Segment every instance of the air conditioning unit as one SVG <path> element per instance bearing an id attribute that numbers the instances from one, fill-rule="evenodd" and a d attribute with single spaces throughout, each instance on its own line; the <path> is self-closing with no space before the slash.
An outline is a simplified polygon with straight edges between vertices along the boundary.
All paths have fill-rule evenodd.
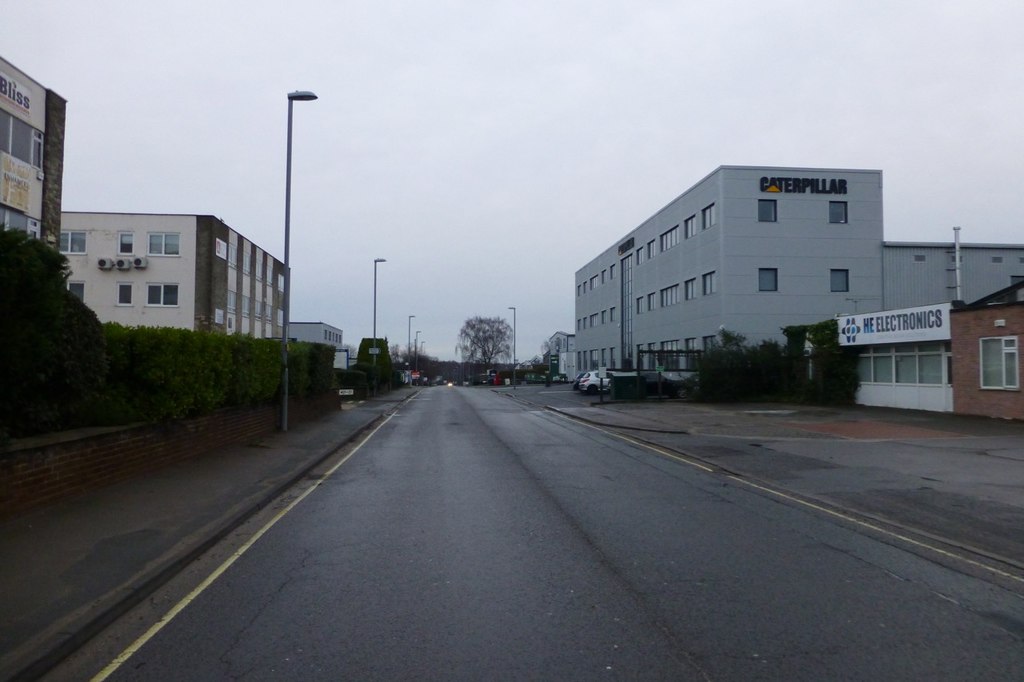
<path id="1" fill-rule="evenodd" d="M 131 259 L 121 257 L 123 258 L 117 258 L 115 262 L 115 267 L 119 270 L 129 270 L 131 267 Z"/>
<path id="2" fill-rule="evenodd" d="M 138 256 L 133 258 L 132 263 L 135 268 L 140 269 L 145 269 L 148 265 L 148 259 L 142 256 Z"/>
<path id="3" fill-rule="evenodd" d="M 97 265 L 99 269 L 104 270 L 111 270 L 114 266 L 114 259 L 110 258 L 99 258 L 97 261 Z"/>

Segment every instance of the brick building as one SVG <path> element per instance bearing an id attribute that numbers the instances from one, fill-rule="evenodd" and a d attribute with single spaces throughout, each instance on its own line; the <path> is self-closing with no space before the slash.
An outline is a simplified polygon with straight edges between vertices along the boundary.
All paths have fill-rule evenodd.
<path id="1" fill-rule="evenodd" d="M 1019 282 L 966 306 L 954 308 L 951 313 L 951 340 L 954 369 L 952 373 L 953 412 L 1024 420 L 1024 396 L 1021 392 L 1021 372 L 1019 358 L 1019 341 L 1024 332 L 1024 282 Z"/>

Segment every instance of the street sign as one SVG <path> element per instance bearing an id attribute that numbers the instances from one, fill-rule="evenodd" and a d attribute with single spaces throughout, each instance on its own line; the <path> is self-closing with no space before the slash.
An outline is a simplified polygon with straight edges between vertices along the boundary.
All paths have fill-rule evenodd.
<path id="1" fill-rule="evenodd" d="M 378 355 L 380 352 L 380 348 L 374 347 L 372 347 L 368 349 L 369 354 L 372 355 Z"/>
<path id="2" fill-rule="evenodd" d="M 355 393 L 354 389 L 350 388 L 343 388 L 338 390 L 339 396 L 351 396 Z"/>

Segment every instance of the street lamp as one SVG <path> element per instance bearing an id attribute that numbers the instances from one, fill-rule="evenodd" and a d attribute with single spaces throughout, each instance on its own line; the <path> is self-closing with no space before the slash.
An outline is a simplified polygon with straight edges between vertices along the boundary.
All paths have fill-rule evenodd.
<path id="1" fill-rule="evenodd" d="M 288 347 L 290 312 L 290 218 L 291 184 L 293 101 L 311 101 L 317 99 L 317 95 L 309 91 L 295 91 L 288 94 L 286 173 L 285 220 L 284 266 L 284 278 L 282 328 L 282 385 L 281 430 L 288 431 L 288 385 L 289 381 L 288 358 Z"/>
<path id="2" fill-rule="evenodd" d="M 373 395 L 376 396 L 378 380 L 376 369 L 377 361 L 377 356 L 379 353 L 379 347 L 377 341 L 376 321 L 377 303 L 377 265 L 387 261 L 383 258 L 375 258 L 373 262 L 374 264 L 373 304 L 373 346 L 371 352 L 374 369 L 374 380 Z"/>
<path id="3" fill-rule="evenodd" d="M 414 356 L 415 360 L 414 371 L 418 372 L 418 365 L 419 343 L 419 335 L 422 331 L 416 330 L 415 345 L 413 346 L 414 352 Z"/>
<path id="4" fill-rule="evenodd" d="M 509 309 L 513 311 L 513 348 L 512 359 L 513 363 L 512 378 L 513 388 L 515 391 L 516 383 L 516 365 L 517 367 L 516 358 L 516 307 L 509 305 Z"/>
<path id="5" fill-rule="evenodd" d="M 408 354 L 412 354 L 412 350 L 411 321 L 416 315 L 409 315 L 408 318 L 407 343 L 407 354 L 406 367 L 408 368 L 409 365 L 408 360 Z"/>

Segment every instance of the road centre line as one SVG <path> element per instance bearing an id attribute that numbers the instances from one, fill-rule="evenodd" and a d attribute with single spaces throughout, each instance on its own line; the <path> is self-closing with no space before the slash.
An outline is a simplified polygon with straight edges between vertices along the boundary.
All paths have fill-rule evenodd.
<path id="1" fill-rule="evenodd" d="M 321 476 L 300 495 L 272 518 L 208 576 L 102 670 L 92 678 L 90 682 L 102 682 L 115 672 L 204 591 L 208 588 L 232 565 L 240 558 L 266 533 L 331 476 L 354 455 L 382 428 L 390 421 L 394 413 L 388 416 L 348 453 Z"/>
<path id="2" fill-rule="evenodd" d="M 562 417 L 658 454 L 678 462 L 683 463 L 710 473 L 724 473 L 727 478 L 747 486 L 836 518 L 883 535 L 957 561 L 1018 583 L 1024 583 L 1024 577 L 1010 573 L 958 554 L 862 520 L 848 514 L 805 500 L 782 491 L 751 481 L 740 476 L 701 464 L 689 458 L 644 441 L 633 438 L 590 422 L 584 421 L 561 412 L 553 411 Z"/>

